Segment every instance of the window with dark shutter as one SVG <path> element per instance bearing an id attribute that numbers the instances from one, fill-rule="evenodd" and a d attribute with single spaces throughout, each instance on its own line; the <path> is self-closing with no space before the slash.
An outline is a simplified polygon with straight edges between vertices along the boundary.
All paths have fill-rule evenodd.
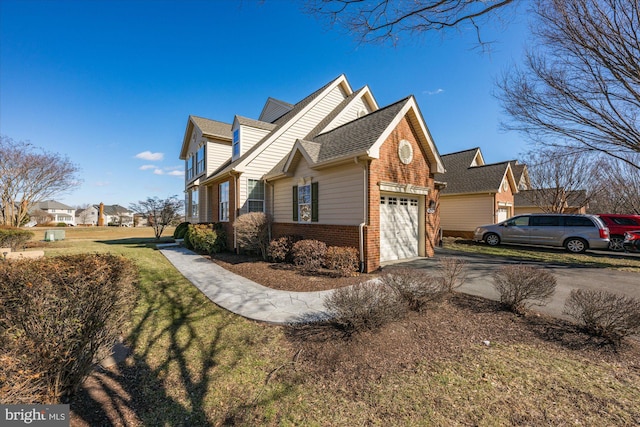
<path id="1" fill-rule="evenodd" d="M 298 186 L 293 186 L 293 221 L 298 221 Z"/>
<path id="2" fill-rule="evenodd" d="M 314 222 L 318 222 L 318 183 L 316 182 L 311 184 L 311 221 Z"/>

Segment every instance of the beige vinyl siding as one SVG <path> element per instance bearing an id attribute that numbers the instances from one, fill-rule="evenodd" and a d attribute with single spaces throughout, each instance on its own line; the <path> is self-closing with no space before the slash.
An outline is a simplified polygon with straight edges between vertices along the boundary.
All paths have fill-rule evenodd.
<path id="1" fill-rule="evenodd" d="M 260 117 L 259 120 L 271 123 L 286 113 L 291 110 L 291 107 L 283 104 L 277 100 L 269 99 L 266 104 Z"/>
<path id="2" fill-rule="evenodd" d="M 361 97 L 350 104 L 349 108 L 337 116 L 326 128 L 322 130 L 323 133 L 336 128 L 344 124 L 352 121 L 357 119 L 360 111 L 364 110 L 367 114 L 372 112 L 371 106 Z"/>
<path id="3" fill-rule="evenodd" d="M 319 198 L 318 224 L 349 225 L 357 225 L 364 221 L 364 174 L 362 166 L 354 164 L 350 164 L 319 170 L 310 169 L 305 161 L 301 158 L 293 177 L 281 179 L 273 182 L 274 202 L 274 222 L 293 222 L 292 215 L 293 210 L 292 187 L 299 184 L 300 178 L 311 177 L 313 182 L 319 182 L 318 192 Z M 272 190 L 267 186 L 267 193 Z"/>
<path id="4" fill-rule="evenodd" d="M 264 138 L 270 131 L 241 125 L 240 127 L 240 145 L 241 155 L 248 151 L 252 147 L 258 142 Z"/>
<path id="5" fill-rule="evenodd" d="M 304 138 L 318 123 L 344 100 L 346 95 L 341 86 L 337 86 L 321 99 L 305 114 L 283 131 L 278 138 L 263 147 L 260 147 L 259 152 L 255 153 L 253 159 L 247 163 L 244 169 L 251 172 L 257 176 L 262 176 L 268 172 L 281 160 L 289 153 L 297 139 Z M 245 202 L 242 198 L 240 201 L 241 205 Z"/>
<path id="6" fill-rule="evenodd" d="M 206 153 L 207 160 L 206 163 L 206 175 L 208 176 L 221 166 L 225 162 L 230 159 L 232 152 L 232 148 L 230 143 L 221 141 L 209 140 L 207 144 Z"/>
<path id="7" fill-rule="evenodd" d="M 477 226 L 494 223 L 494 200 L 492 194 L 481 194 L 477 195 L 446 196 L 442 195 L 440 199 L 440 225 L 443 230 L 448 231 L 474 231 Z"/>

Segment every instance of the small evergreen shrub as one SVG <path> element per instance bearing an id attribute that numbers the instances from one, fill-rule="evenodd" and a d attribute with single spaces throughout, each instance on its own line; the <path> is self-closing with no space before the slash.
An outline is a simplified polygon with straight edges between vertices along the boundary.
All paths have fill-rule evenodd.
<path id="1" fill-rule="evenodd" d="M 23 404 L 39 403 L 44 404 L 65 403 L 78 388 L 97 363 L 110 353 L 133 306 L 136 292 L 134 284 L 137 274 L 134 263 L 122 257 L 109 254 L 81 254 L 75 255 L 10 261 L 0 264 L 0 352 L 2 356 L 0 367 L 0 378 L 10 378 L 10 381 L 0 381 L 0 394 L 4 403 Z"/>
<path id="2" fill-rule="evenodd" d="M 444 291 L 451 293 L 462 285 L 466 279 L 466 261 L 459 258 L 451 257 L 444 257 L 439 260 L 439 266 L 440 278 L 442 282 L 442 287 Z"/>
<path id="3" fill-rule="evenodd" d="M 211 254 L 220 252 L 226 249 L 226 239 L 224 231 L 221 224 L 217 223 L 218 224 L 189 224 L 184 243 L 187 248 L 197 252 Z"/>
<path id="4" fill-rule="evenodd" d="M 410 310 L 417 311 L 422 311 L 427 303 L 440 299 L 446 291 L 442 284 L 443 282 L 437 278 L 426 274 L 417 269 L 407 268 L 394 268 L 382 275 L 379 279 L 381 284 L 391 289 L 398 294 L 407 305 Z"/>
<path id="5" fill-rule="evenodd" d="M 269 230 L 270 222 L 268 216 L 262 212 L 251 212 L 239 216 L 232 225 L 235 229 L 238 246 L 245 251 L 261 255 L 264 260 L 267 259 L 269 244 Z"/>
<path id="6" fill-rule="evenodd" d="M 509 265 L 499 269 L 493 274 L 494 286 L 500 296 L 500 302 L 508 309 L 518 314 L 523 314 L 526 309 L 531 305 L 546 305 L 555 291 L 557 281 L 554 275 L 546 270 L 537 267 L 522 265 Z"/>
<path id="7" fill-rule="evenodd" d="M 358 249 L 351 247 L 343 247 L 331 246 L 327 248 L 325 256 L 325 266 L 329 269 L 337 271 L 340 276 L 348 276 L 358 271 L 359 264 Z"/>
<path id="8" fill-rule="evenodd" d="M 287 235 L 271 240 L 269 245 L 268 254 L 269 258 L 274 262 L 292 262 L 293 257 L 292 254 L 292 248 L 294 243 L 298 241 L 302 240 L 302 237 L 297 235 Z"/>
<path id="9" fill-rule="evenodd" d="M 8 247 L 15 251 L 22 249 L 27 242 L 35 235 L 33 232 L 17 228 L 6 228 L 2 227 L 0 230 L 0 248 L 6 248 Z"/>
<path id="10" fill-rule="evenodd" d="M 325 243 L 320 241 L 306 239 L 308 240 L 302 240 L 295 242 L 292 248 L 292 253 L 293 263 L 303 269 L 310 272 L 317 271 L 321 268 L 324 262 L 327 247 Z"/>
<path id="11" fill-rule="evenodd" d="M 173 238 L 176 239 L 184 239 L 189 227 L 190 223 L 188 222 L 183 222 L 178 225 L 174 231 Z"/>
<path id="12" fill-rule="evenodd" d="M 601 290 L 573 289 L 565 302 L 564 313 L 578 321 L 588 333 L 604 338 L 606 342 L 619 347 L 623 338 L 632 335 L 640 334 L 640 299 Z"/>
<path id="13" fill-rule="evenodd" d="M 324 305 L 331 317 L 330 322 L 347 336 L 369 330 L 374 330 L 390 322 L 403 318 L 406 314 L 406 305 L 398 293 L 389 287 L 370 281 L 351 286 L 335 289 L 324 301 Z"/>

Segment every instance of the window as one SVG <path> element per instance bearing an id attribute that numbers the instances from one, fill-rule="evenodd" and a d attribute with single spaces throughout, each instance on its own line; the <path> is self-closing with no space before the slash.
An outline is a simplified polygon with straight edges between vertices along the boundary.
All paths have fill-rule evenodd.
<path id="1" fill-rule="evenodd" d="M 224 182 L 219 185 L 219 221 L 229 221 L 229 182 Z"/>
<path id="2" fill-rule="evenodd" d="M 595 225 L 588 217 L 572 216 L 567 216 L 563 219 L 565 219 L 565 226 L 568 227 L 595 227 Z"/>
<path id="3" fill-rule="evenodd" d="M 293 187 L 293 220 L 300 222 L 318 222 L 318 182 L 314 183 Z"/>
<path id="4" fill-rule="evenodd" d="M 630 218 L 626 218 L 622 217 L 618 218 L 616 217 L 612 217 L 614 218 L 610 218 L 613 223 L 618 225 L 629 226 L 637 226 L 638 224 L 634 219 Z"/>
<path id="5" fill-rule="evenodd" d="M 196 166 L 195 175 L 198 175 L 204 172 L 205 168 L 205 149 L 204 145 L 200 147 L 196 153 Z"/>
<path id="6" fill-rule="evenodd" d="M 239 129 L 237 129 L 233 131 L 232 150 L 232 157 L 235 158 L 239 156 L 240 154 L 240 144 Z"/>
<path id="7" fill-rule="evenodd" d="M 248 179 L 247 182 L 247 202 L 248 212 L 264 212 L 264 198 L 265 200 L 264 182 L 260 180 Z"/>
<path id="8" fill-rule="evenodd" d="M 530 224 L 532 226 L 551 227 L 550 226 L 556 227 L 560 227 L 560 217 L 556 216 L 535 216 L 531 217 Z"/>
<path id="9" fill-rule="evenodd" d="M 198 191 L 199 190 L 195 189 L 190 192 L 191 201 L 190 199 L 191 212 L 191 216 L 193 217 L 197 217 L 198 215 Z"/>
<path id="10" fill-rule="evenodd" d="M 516 217 L 509 220 L 504 224 L 507 226 L 528 226 L 529 224 L 529 216 L 519 216 L 521 217 Z"/>
<path id="11" fill-rule="evenodd" d="M 186 174 L 186 178 L 187 180 L 191 180 L 193 178 L 194 174 L 194 170 L 193 168 L 194 164 L 194 160 L 193 155 L 190 155 L 188 159 L 186 161 L 186 167 L 187 169 Z"/>

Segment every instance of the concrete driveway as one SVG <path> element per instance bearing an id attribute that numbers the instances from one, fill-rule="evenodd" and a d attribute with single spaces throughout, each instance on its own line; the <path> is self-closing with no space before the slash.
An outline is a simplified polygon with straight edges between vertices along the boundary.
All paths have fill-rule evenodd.
<path id="1" fill-rule="evenodd" d="M 499 296 L 493 286 L 492 274 L 497 268 L 510 264 L 521 264 L 542 266 L 552 271 L 557 279 L 556 291 L 551 301 L 545 306 L 540 307 L 535 306 L 531 309 L 557 317 L 568 318 L 562 313 L 564 304 L 572 289 L 580 288 L 585 289 L 602 289 L 640 299 L 640 272 L 628 272 L 602 268 L 592 268 L 576 266 L 558 265 L 539 262 L 515 260 L 490 256 L 453 251 L 441 248 L 437 248 L 435 257 L 414 259 L 409 261 L 384 263 L 383 267 L 397 266 L 416 268 L 427 271 L 431 270 L 435 272 L 438 267 L 438 259 L 445 257 L 455 257 L 467 261 L 467 279 L 459 291 L 499 301 Z"/>

